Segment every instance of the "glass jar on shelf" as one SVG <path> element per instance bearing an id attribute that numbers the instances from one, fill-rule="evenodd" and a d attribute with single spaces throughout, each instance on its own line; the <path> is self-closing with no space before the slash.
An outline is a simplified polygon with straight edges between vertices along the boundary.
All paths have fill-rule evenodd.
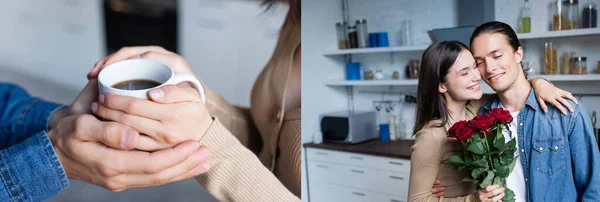
<path id="1" fill-rule="evenodd" d="M 358 19 L 360 20 L 356 20 L 357 41 L 359 49 L 360 48 L 364 48 L 369 47 L 368 38 L 367 22 L 366 19 Z"/>
<path id="2" fill-rule="evenodd" d="M 531 22 L 531 12 L 529 0 L 525 0 L 525 2 L 524 7 L 522 7 L 520 15 L 520 33 L 528 33 L 530 32 Z"/>
<path id="3" fill-rule="evenodd" d="M 397 80 L 400 78 L 399 72 L 398 71 L 394 71 L 392 75 L 392 79 Z"/>
<path id="4" fill-rule="evenodd" d="M 571 59 L 575 56 L 575 52 L 566 52 L 568 53 L 564 53 L 562 57 L 562 61 L 561 74 L 570 74 L 571 66 L 570 67 Z"/>
<path id="5" fill-rule="evenodd" d="M 339 22 L 337 23 L 336 24 L 336 29 L 338 44 L 338 48 L 341 49 L 347 49 L 348 47 L 348 38 L 346 29 L 347 27 L 347 23 L 345 22 Z"/>
<path id="6" fill-rule="evenodd" d="M 374 75 L 374 76 L 376 80 L 382 80 L 384 78 L 384 74 L 383 74 L 382 70 L 377 69 Z"/>
<path id="7" fill-rule="evenodd" d="M 557 54 L 557 49 L 555 45 L 551 42 L 546 42 L 545 45 L 545 52 L 544 59 L 545 69 L 544 74 L 556 74 L 558 73 L 557 64 L 557 59 L 558 61 Z"/>
<path id="8" fill-rule="evenodd" d="M 364 71 L 364 80 L 372 80 L 374 79 L 374 75 L 372 71 L 373 70 L 368 69 Z"/>
<path id="9" fill-rule="evenodd" d="M 585 57 L 573 57 L 571 60 L 571 73 L 574 74 L 587 74 L 587 58 Z"/>
<path id="10" fill-rule="evenodd" d="M 576 29 L 580 28 L 579 27 L 579 21 L 580 17 L 579 12 L 579 7 L 578 0 L 564 0 L 563 3 L 564 7 L 563 8 L 563 27 L 562 25 L 563 30 Z"/>
<path id="11" fill-rule="evenodd" d="M 563 4 L 563 0 L 554 0 L 550 3 L 549 8 L 549 12 L 551 21 L 550 23 L 551 27 L 550 30 L 552 31 L 556 31 L 563 30 L 563 18 L 564 20 L 563 11 L 564 7 Z"/>
<path id="12" fill-rule="evenodd" d="M 594 3 L 590 0 L 588 0 L 588 4 L 587 2 L 585 6 L 584 4 L 582 15 L 582 28 L 593 28 L 597 27 L 597 7 L 595 3 Z"/>
<path id="13" fill-rule="evenodd" d="M 349 26 L 347 31 L 348 33 L 349 44 L 349 48 L 358 48 L 358 36 L 356 28 L 356 26 Z"/>

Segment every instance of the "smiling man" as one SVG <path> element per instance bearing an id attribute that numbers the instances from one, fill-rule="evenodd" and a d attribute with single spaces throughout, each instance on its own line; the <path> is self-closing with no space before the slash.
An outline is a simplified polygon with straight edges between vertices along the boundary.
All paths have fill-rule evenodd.
<path id="1" fill-rule="evenodd" d="M 501 107 L 511 112 L 513 119 L 509 129 L 505 129 L 504 134 L 507 139 L 516 138 L 518 158 L 514 169 L 507 179 L 506 186 L 515 192 L 516 201 L 597 201 L 600 197 L 600 156 L 597 144 L 594 140 L 593 129 L 586 109 L 580 104 L 570 103 L 574 108 L 574 112 L 563 114 L 555 107 L 549 107 L 548 112 L 544 113 L 536 100 L 536 96 L 527 79 L 526 69 L 522 66 L 523 50 L 513 29 L 507 24 L 500 22 L 489 22 L 480 26 L 475 30 L 470 39 L 471 49 L 482 78 L 499 96 L 481 109 L 480 113 L 485 113 L 492 108 Z"/>

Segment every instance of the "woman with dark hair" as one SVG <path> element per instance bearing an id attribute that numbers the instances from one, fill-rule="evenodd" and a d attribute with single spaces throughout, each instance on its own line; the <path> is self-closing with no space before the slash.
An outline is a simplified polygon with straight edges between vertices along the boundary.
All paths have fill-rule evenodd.
<path id="1" fill-rule="evenodd" d="M 289 10 L 280 31 L 273 55 L 256 80 L 252 89 L 250 108 L 241 108 L 230 104 L 218 94 L 205 85 L 206 99 L 205 107 L 212 118 L 204 124 L 203 120 L 191 120 L 181 117 L 181 121 L 194 121 L 195 132 L 180 135 L 199 140 L 202 145 L 210 148 L 212 152 L 210 159 L 211 167 L 206 173 L 195 177 L 211 195 L 221 201 L 299 201 L 301 185 L 301 146 L 300 114 L 301 110 L 300 80 L 301 70 L 301 49 L 300 0 L 263 0 L 268 9 L 276 3 L 288 3 Z M 96 77 L 101 69 L 107 65 L 130 58 L 138 57 L 158 60 L 170 66 L 177 72 L 193 73 L 190 67 L 181 56 L 158 47 L 131 47 L 125 48 L 98 62 L 87 77 Z M 114 110 L 100 106 L 104 110 Z M 204 105 L 200 102 L 195 104 Z"/>
<path id="2" fill-rule="evenodd" d="M 417 97 L 417 117 L 414 129 L 416 140 L 412 148 L 410 184 L 409 189 L 409 201 L 436 201 L 441 200 L 433 195 L 431 189 L 434 185 L 434 180 L 439 179 L 445 189 L 443 195 L 445 200 L 456 201 L 499 201 L 504 195 L 504 188 L 494 185 L 476 191 L 473 183 L 461 181 L 463 177 L 458 170 L 448 163 L 448 159 L 453 155 L 460 155 L 464 150 L 463 146 L 458 140 L 446 137 L 447 130 L 456 122 L 473 118 L 484 102 L 491 99 L 488 95 L 483 100 L 479 84 L 481 79 L 480 73 L 476 66 L 475 61 L 467 46 L 457 41 L 443 41 L 432 44 L 423 54 L 419 78 Z M 555 97 L 556 93 L 572 97 L 569 93 L 556 88 L 547 81 L 535 78 L 531 82 L 542 99 L 548 101 L 554 101 L 563 97 Z"/>

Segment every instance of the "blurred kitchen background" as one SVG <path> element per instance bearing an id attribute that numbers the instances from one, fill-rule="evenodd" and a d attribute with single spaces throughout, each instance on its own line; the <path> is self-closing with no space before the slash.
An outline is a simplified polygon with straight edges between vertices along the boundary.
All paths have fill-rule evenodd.
<path id="1" fill-rule="evenodd" d="M 250 90 L 257 76 L 270 57 L 277 39 L 279 29 L 287 11 L 287 5 L 277 5 L 268 11 L 259 0 L 56 0 L 52 1 L 40 0 L 0 0 L 0 82 L 14 82 L 27 89 L 32 95 L 69 105 L 87 82 L 86 75 L 97 61 L 124 46 L 149 45 L 157 45 L 182 55 L 189 63 L 197 75 L 209 86 L 233 104 L 241 106 L 249 106 Z M 190 179 L 158 187 L 129 189 L 116 194 L 94 185 L 72 180 L 70 187 L 48 201 L 54 202 L 89 201 L 215 201 L 194 179 Z"/>
<path id="2" fill-rule="evenodd" d="M 416 96 L 421 55 L 432 42 L 446 40 L 458 40 L 468 45 L 470 36 L 476 26 L 488 21 L 501 21 L 510 25 L 517 33 L 524 50 L 524 64 L 530 66 L 529 77 L 544 77 L 560 88 L 572 92 L 587 109 L 595 128 L 600 127 L 596 122 L 596 113 L 600 107 L 600 30 L 597 26 L 597 0 L 326 0 L 303 0 L 302 37 L 303 42 L 302 97 L 303 110 L 302 115 L 303 167 L 307 183 L 303 183 L 303 201 L 407 201 L 411 147 L 414 142 L 412 132 L 415 120 Z M 482 90 L 486 93 L 494 92 L 482 81 Z"/>

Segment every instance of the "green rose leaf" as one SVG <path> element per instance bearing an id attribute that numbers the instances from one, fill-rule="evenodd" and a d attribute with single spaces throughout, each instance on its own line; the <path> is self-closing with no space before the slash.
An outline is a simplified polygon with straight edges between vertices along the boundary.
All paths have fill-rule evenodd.
<path id="1" fill-rule="evenodd" d="M 463 165 L 467 165 L 466 164 L 460 156 L 456 155 L 452 156 L 451 156 L 448 161 L 450 164 L 456 167 Z"/>
<path id="2" fill-rule="evenodd" d="M 488 163 L 486 159 L 479 159 L 481 160 L 474 161 L 473 160 L 472 165 L 474 165 L 474 166 L 487 169 L 488 168 L 488 164 L 486 163 Z"/>
<path id="3" fill-rule="evenodd" d="M 464 158 L 464 162 L 467 164 L 471 164 L 472 161 L 474 161 L 471 155 L 465 155 Z"/>
<path id="4" fill-rule="evenodd" d="M 514 202 L 515 200 L 515 195 L 513 191 L 508 188 L 505 188 L 505 192 L 504 190 L 505 196 L 501 199 L 503 202 L 506 201 L 512 201 Z"/>
<path id="5" fill-rule="evenodd" d="M 487 171 L 487 175 L 485 179 L 484 179 L 480 185 L 480 188 L 484 188 L 490 186 L 492 184 L 494 176 L 494 173 L 491 171 Z"/>
<path id="6" fill-rule="evenodd" d="M 510 173 L 509 167 L 507 166 L 499 166 L 501 167 L 497 168 L 497 173 L 496 171 L 497 176 L 504 178 L 507 178 Z"/>
<path id="7" fill-rule="evenodd" d="M 467 150 L 472 152 L 476 154 L 480 154 L 480 155 L 485 153 L 485 151 L 484 144 L 480 142 L 478 142 L 471 144 L 467 149 Z"/>
<path id="8" fill-rule="evenodd" d="M 511 163 L 508 167 L 509 167 L 509 172 L 510 174 L 513 170 L 518 159 L 518 157 L 514 157 L 512 162 Z"/>
<path id="9" fill-rule="evenodd" d="M 514 139 L 512 139 L 508 142 L 506 144 L 508 147 L 509 152 L 511 149 L 514 153 L 514 151 L 516 148 L 516 139 L 512 138 Z"/>
<path id="10" fill-rule="evenodd" d="M 501 187 L 504 187 L 504 181 L 501 177 L 497 176 L 496 176 L 493 181 L 493 184 L 498 185 Z"/>
<path id="11" fill-rule="evenodd" d="M 506 145 L 505 140 L 503 135 L 497 135 L 495 139 L 494 140 L 493 144 L 494 148 L 496 148 L 500 150 L 502 150 L 505 146 Z"/>
<path id="12" fill-rule="evenodd" d="M 471 174 L 472 178 L 477 179 L 478 179 L 481 174 L 486 172 L 487 170 L 488 169 L 480 168 L 476 168 L 478 169 L 474 169 Z"/>

